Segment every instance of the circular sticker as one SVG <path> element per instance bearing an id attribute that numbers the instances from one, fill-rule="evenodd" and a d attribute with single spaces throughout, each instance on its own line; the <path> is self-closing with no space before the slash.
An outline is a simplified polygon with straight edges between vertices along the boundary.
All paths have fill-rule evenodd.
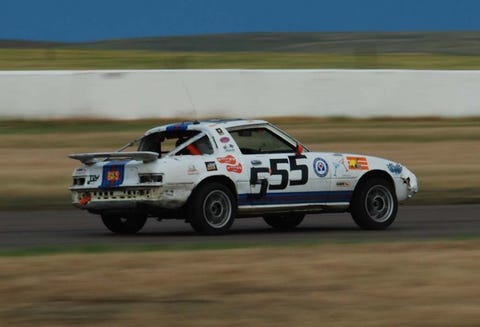
<path id="1" fill-rule="evenodd" d="M 316 174 L 320 177 L 325 177 L 328 173 L 328 165 L 326 161 L 322 158 L 316 158 L 313 163 L 313 167 Z"/>

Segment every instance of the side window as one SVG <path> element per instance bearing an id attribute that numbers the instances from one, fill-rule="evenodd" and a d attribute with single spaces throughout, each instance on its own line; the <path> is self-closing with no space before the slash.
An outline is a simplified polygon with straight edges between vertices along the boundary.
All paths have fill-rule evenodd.
<path id="1" fill-rule="evenodd" d="M 176 155 L 194 155 L 213 154 L 213 148 L 211 143 L 207 135 L 205 135 L 202 137 L 194 142 L 189 144 L 181 150 L 176 153 Z"/>
<path id="2" fill-rule="evenodd" d="M 266 128 L 253 128 L 249 129 L 230 131 L 230 133 L 236 142 L 243 154 L 252 154 L 275 153 L 289 153 L 295 151 L 295 147 L 290 144 Z"/>

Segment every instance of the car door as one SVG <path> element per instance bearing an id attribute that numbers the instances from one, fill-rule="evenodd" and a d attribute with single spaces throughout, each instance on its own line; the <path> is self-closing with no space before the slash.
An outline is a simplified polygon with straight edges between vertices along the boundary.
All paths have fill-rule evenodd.
<path id="1" fill-rule="evenodd" d="M 323 173 L 318 173 L 319 168 L 315 168 L 314 164 L 318 164 L 318 159 L 313 153 L 298 151 L 295 141 L 290 140 L 283 135 L 278 134 L 267 126 L 261 126 L 253 128 L 247 128 L 230 132 L 244 155 L 244 162 L 250 174 L 250 190 L 244 202 L 251 205 L 259 204 L 266 205 L 275 205 L 279 206 L 299 204 L 317 204 L 324 203 L 330 187 L 330 180 L 328 176 L 328 165 L 325 159 L 321 159 L 325 164 Z"/>

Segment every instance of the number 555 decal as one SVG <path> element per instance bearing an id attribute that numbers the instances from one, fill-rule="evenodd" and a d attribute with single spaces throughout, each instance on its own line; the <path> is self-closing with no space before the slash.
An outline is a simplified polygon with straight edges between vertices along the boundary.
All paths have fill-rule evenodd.
<path id="1" fill-rule="evenodd" d="M 292 155 L 285 158 L 270 159 L 270 168 L 264 167 L 251 167 L 250 184 L 253 185 L 258 184 L 258 175 L 261 173 L 266 173 L 270 172 L 271 177 L 276 175 L 280 176 L 280 184 L 276 185 L 269 185 L 268 190 L 280 190 L 285 189 L 288 185 L 292 186 L 297 185 L 305 185 L 308 181 L 308 166 L 304 164 L 300 164 L 296 161 L 307 157 L 303 155 L 298 156 Z M 266 194 L 267 184 L 264 179 L 261 184 L 261 188 L 260 195 L 262 196 Z M 290 179 L 290 173 L 294 171 L 300 171 L 300 179 Z M 279 164 L 286 164 L 289 163 L 289 170 L 279 168 Z"/>

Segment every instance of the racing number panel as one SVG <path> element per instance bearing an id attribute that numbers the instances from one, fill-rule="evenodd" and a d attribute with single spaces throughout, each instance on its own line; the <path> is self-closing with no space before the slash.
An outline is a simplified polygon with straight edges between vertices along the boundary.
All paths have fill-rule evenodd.
<path id="1" fill-rule="evenodd" d="M 286 158 L 273 158 L 269 159 L 270 167 L 252 167 L 250 171 L 250 184 L 254 185 L 258 184 L 259 178 L 259 174 L 264 173 L 269 173 L 271 177 L 278 175 L 280 178 L 280 184 L 269 184 L 266 178 L 260 181 L 261 187 L 260 193 L 255 195 L 255 197 L 259 197 L 266 196 L 267 190 L 283 190 L 287 188 L 287 186 L 298 186 L 307 184 L 309 179 L 308 166 L 305 164 L 297 162 L 300 159 L 306 159 L 306 155 L 291 155 Z M 294 171 L 300 171 L 300 179 L 291 179 L 291 173 Z M 289 164 L 290 170 L 279 168 L 279 164 Z"/>

